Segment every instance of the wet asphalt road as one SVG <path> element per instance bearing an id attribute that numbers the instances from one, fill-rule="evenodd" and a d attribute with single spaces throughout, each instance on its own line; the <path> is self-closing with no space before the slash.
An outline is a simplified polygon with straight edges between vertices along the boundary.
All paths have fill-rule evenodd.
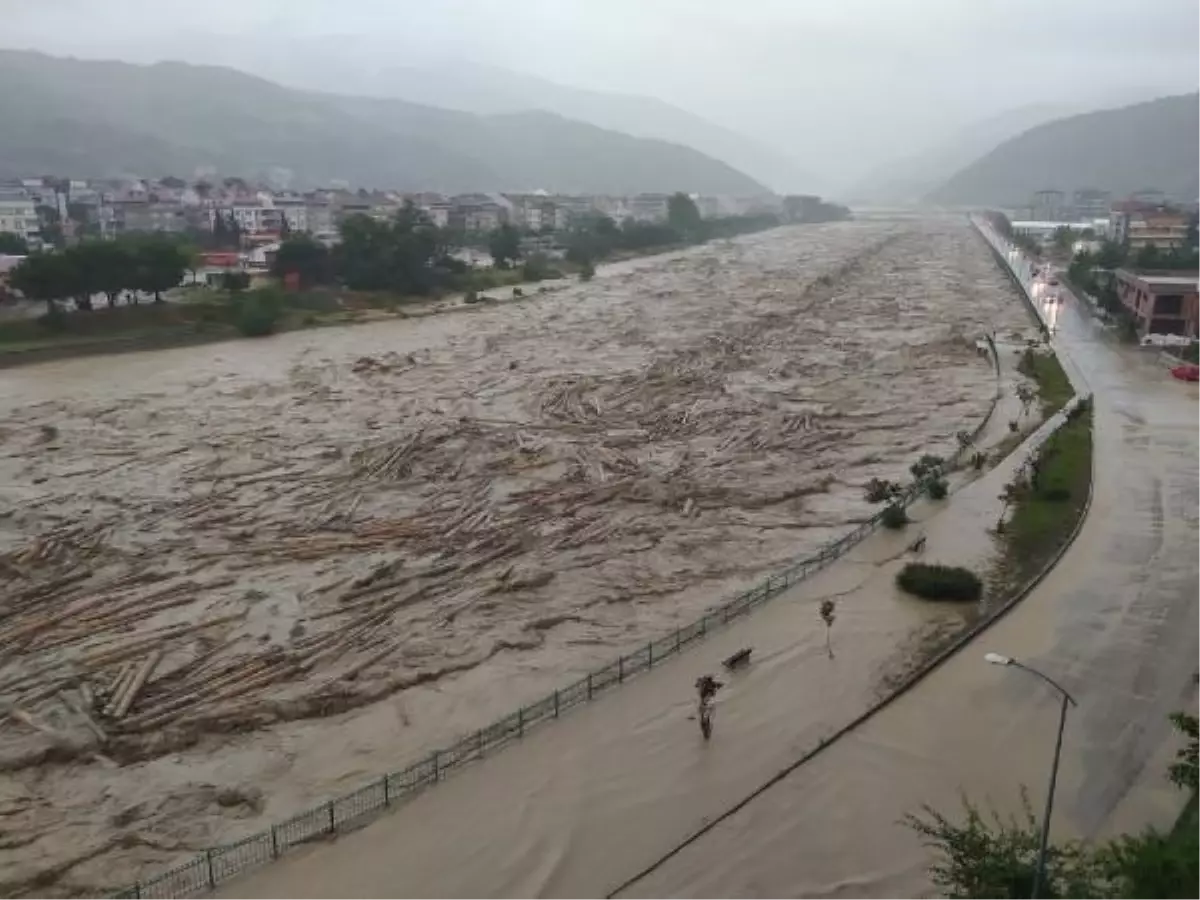
<path id="1" fill-rule="evenodd" d="M 1095 492 L 1090 514 L 1076 541 L 1050 576 L 1015 610 L 910 692 L 629 887 L 622 896 L 915 896 L 929 892 L 929 853 L 899 820 L 925 802 L 954 815 L 962 792 L 1003 812 L 1019 811 L 1022 786 L 1040 812 L 1058 713 L 1057 697 L 1023 672 L 985 665 L 985 651 L 1016 655 L 1062 682 L 1081 703 L 1068 722 L 1054 823 L 1054 835 L 1092 837 L 1172 821 L 1184 799 L 1165 780 L 1165 769 L 1178 743 L 1166 716 L 1194 704 L 1197 651 L 1197 388 L 1174 381 L 1155 355 L 1116 346 L 1073 300 L 1054 309 L 1055 341 L 1096 398 Z M 704 754 L 679 756 L 678 726 L 662 711 L 686 690 L 695 664 L 658 669 L 633 686 L 463 773 L 413 802 L 412 807 L 327 846 L 314 847 L 231 883 L 227 896 L 599 895 L 615 887 L 687 832 L 680 810 L 726 808 L 812 744 L 789 709 L 802 691 L 800 654 L 782 651 L 740 702 L 721 712 L 718 738 Z M 768 631 L 785 643 L 794 614 L 786 603 L 767 608 L 712 642 L 712 656 L 765 638 L 747 633 Z"/>
<path id="2" fill-rule="evenodd" d="M 898 820 L 926 802 L 949 814 L 957 813 L 961 793 L 1004 812 L 1018 812 L 1022 785 L 1040 816 L 1057 718 L 1057 696 L 1021 672 L 985 665 L 986 650 L 1020 657 L 1063 683 L 1081 703 L 1068 721 L 1054 822 L 1055 836 L 1101 837 L 1150 825 L 1169 826 L 1184 800 L 1165 780 L 1165 769 L 1179 743 L 1166 718 L 1174 709 L 1196 709 L 1197 631 L 1197 388 L 1172 379 L 1157 354 L 1118 346 L 1090 317 L 1085 304 L 1069 297 L 1051 312 L 1056 344 L 1096 396 L 1095 487 L 1091 512 L 1078 538 L 1054 572 L 1016 610 L 913 690 L 844 740 L 628 889 L 629 896 L 912 896 L 931 890 L 925 871 L 930 855 Z"/>

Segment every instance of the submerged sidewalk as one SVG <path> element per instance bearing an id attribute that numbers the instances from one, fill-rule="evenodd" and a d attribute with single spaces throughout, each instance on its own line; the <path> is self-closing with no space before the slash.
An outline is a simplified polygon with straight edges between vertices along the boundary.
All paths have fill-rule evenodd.
<path id="1" fill-rule="evenodd" d="M 570 896 L 603 894 L 869 707 L 912 663 L 924 642 L 962 624 L 958 610 L 900 595 L 892 581 L 918 531 L 928 537 L 923 559 L 985 566 L 993 553 L 989 531 L 1000 512 L 997 496 L 1022 456 L 1015 454 L 943 503 L 921 502 L 911 511 L 918 522 L 902 533 L 879 531 L 831 566 L 695 648 L 638 677 L 637 682 L 579 710 L 459 774 L 364 828 L 330 843 L 297 850 L 265 868 L 228 882 L 222 896 Z M 719 669 L 721 659 L 743 647 L 754 647 L 750 669 L 730 677 L 718 700 L 713 741 L 705 745 L 692 718 L 695 677 Z M 838 600 L 830 659 L 816 605 L 827 596 Z"/>

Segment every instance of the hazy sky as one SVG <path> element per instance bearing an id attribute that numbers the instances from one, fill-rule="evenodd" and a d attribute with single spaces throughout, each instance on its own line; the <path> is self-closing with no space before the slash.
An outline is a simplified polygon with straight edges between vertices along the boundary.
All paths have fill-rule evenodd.
<path id="1" fill-rule="evenodd" d="M 509 67 L 579 86 L 654 95 L 783 148 L 806 166 L 839 181 L 851 179 L 888 158 L 917 149 L 974 120 L 1026 104 L 1067 101 L 1098 105 L 1195 90 L 1200 79 L 1200 4 L 1195 0 L 421 0 L 0 0 L 0 45 L 139 61 L 169 58 L 230 63 L 254 72 L 258 56 L 287 60 L 310 76 L 321 68 L 324 54 L 399 64 L 453 63 L 456 58 Z M 219 34 L 240 38 L 222 49 Z"/>

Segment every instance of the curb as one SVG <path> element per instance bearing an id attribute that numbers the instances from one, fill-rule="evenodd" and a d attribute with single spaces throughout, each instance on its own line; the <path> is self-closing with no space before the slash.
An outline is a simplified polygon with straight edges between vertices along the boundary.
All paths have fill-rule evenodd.
<path id="1" fill-rule="evenodd" d="M 1042 569 L 988 615 L 970 627 L 903 680 L 899 686 L 866 710 L 822 740 L 815 747 L 788 765 L 735 804 L 710 820 L 651 864 L 606 893 L 605 898 L 612 898 L 650 874 L 718 825 L 738 812 L 751 802 L 903 696 L 1012 610 L 1034 590 L 1054 569 L 1074 543 L 1086 522 L 1093 500 L 1096 469 L 1093 443 L 1087 495 L 1075 525 L 1062 544 Z M 1009 267 L 972 220 L 972 225 L 989 246 L 997 260 L 1017 286 L 1027 305 L 1032 303 Z M 1043 443 L 1067 423 L 1066 410 L 1083 398 L 1077 393 L 1057 414 L 1062 420 L 1038 444 Z M 1017 453 L 1033 438 L 1033 434 L 1010 452 Z M 1092 429 L 1094 438 L 1094 418 Z"/>

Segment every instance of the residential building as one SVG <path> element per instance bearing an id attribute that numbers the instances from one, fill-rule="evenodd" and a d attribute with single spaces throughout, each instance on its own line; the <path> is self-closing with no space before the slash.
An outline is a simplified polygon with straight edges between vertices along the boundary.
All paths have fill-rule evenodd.
<path id="1" fill-rule="evenodd" d="M 0 187 L 0 232 L 14 233 L 26 241 L 34 241 L 40 237 L 40 227 L 34 199 L 24 187 Z"/>
<path id="2" fill-rule="evenodd" d="M 1071 205 L 1076 218 L 1083 220 L 1094 219 L 1107 216 L 1111 207 L 1111 192 L 1095 189 L 1081 189 L 1074 192 Z"/>
<path id="3" fill-rule="evenodd" d="M 261 197 L 252 199 L 236 200 L 227 208 L 215 210 L 217 213 L 231 216 L 245 235 L 278 235 L 282 227 L 282 214 L 269 199 L 265 202 Z"/>
<path id="4" fill-rule="evenodd" d="M 661 222 L 667 220 L 669 207 L 669 195 L 664 193 L 641 193 L 629 199 L 629 216 L 638 221 L 651 222 Z"/>
<path id="5" fill-rule="evenodd" d="M 1152 206 L 1137 200 L 1130 200 L 1114 204 L 1110 214 L 1108 235 L 1110 239 L 1128 246 L 1132 252 L 1150 245 L 1163 250 L 1183 245 L 1186 240 L 1187 226 L 1187 215 L 1181 211 L 1167 206 Z"/>
<path id="6" fill-rule="evenodd" d="M 309 203 L 305 197 L 294 194 L 276 194 L 272 200 L 273 205 L 279 212 L 280 224 L 286 223 L 289 230 L 295 232 L 307 232 L 311 230 L 308 220 Z"/>
<path id="7" fill-rule="evenodd" d="M 1124 269 L 1114 271 L 1114 283 L 1119 299 L 1135 318 L 1140 338 L 1150 334 L 1167 335 L 1181 335 L 1196 339 L 1198 334 L 1198 281 L 1200 273 L 1162 272 L 1141 272 Z"/>
<path id="8" fill-rule="evenodd" d="M 469 232 L 489 232 L 510 221 L 513 217 L 514 206 L 511 201 L 497 194 L 482 193 L 461 195 L 452 199 L 452 208 L 450 214 L 450 224 Z"/>
<path id="9" fill-rule="evenodd" d="M 184 207 L 178 204 L 164 203 L 155 203 L 139 200 L 122 200 L 112 203 L 114 230 L 119 233 L 140 232 L 166 232 L 177 233 L 186 230 L 188 223 Z"/>
<path id="10" fill-rule="evenodd" d="M 440 201 L 420 206 L 420 208 L 429 219 L 432 224 L 438 228 L 447 228 L 450 224 L 452 209 L 451 204 Z"/>

